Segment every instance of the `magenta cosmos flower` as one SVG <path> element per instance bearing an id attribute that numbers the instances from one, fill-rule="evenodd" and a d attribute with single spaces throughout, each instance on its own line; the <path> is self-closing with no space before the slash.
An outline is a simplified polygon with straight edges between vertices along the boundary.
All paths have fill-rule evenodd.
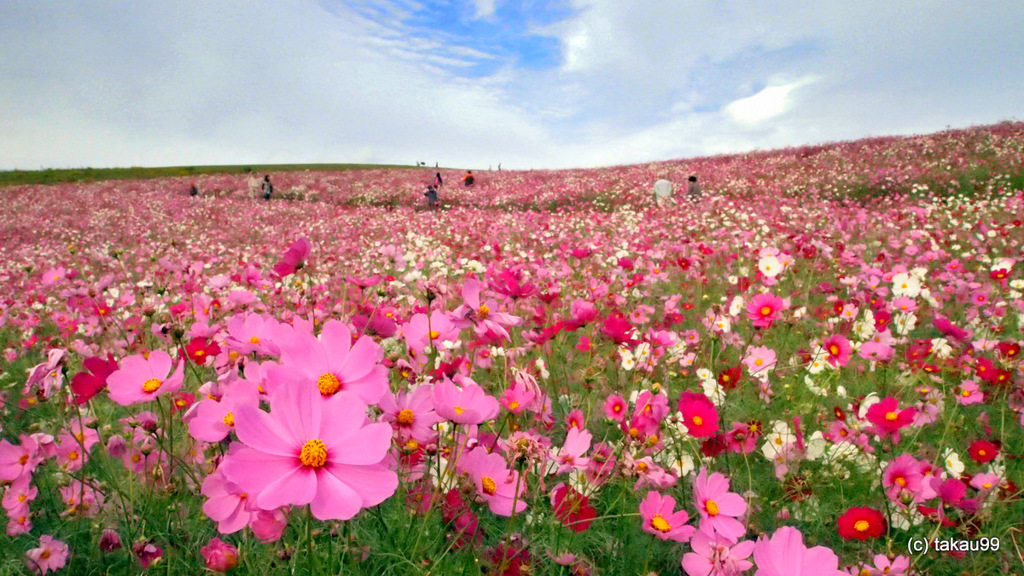
<path id="1" fill-rule="evenodd" d="M 465 455 L 460 463 L 460 467 L 464 468 L 474 482 L 478 494 L 487 502 L 490 509 L 494 514 L 509 517 L 513 512 L 518 513 L 523 511 L 528 506 L 524 500 L 526 489 L 525 483 L 519 480 L 518 473 L 509 470 L 504 458 L 498 454 L 488 453 L 486 449 L 479 447 Z"/>
<path id="2" fill-rule="evenodd" d="M 685 510 L 675 511 L 674 509 L 676 502 L 672 496 L 664 496 L 654 491 L 649 491 L 647 496 L 641 503 L 639 509 L 643 523 L 643 529 L 662 540 L 671 540 L 679 542 L 688 542 L 694 533 L 696 528 L 687 524 L 689 516 Z"/>
<path id="3" fill-rule="evenodd" d="M 900 429 L 909 425 L 913 422 L 916 412 L 916 408 L 910 407 L 900 410 L 898 400 L 893 397 L 887 397 L 869 407 L 865 415 L 867 420 L 875 426 L 876 432 L 881 438 L 893 437 L 898 438 L 898 433 Z"/>
<path id="4" fill-rule="evenodd" d="M 753 297 L 746 305 L 747 317 L 752 321 L 752 325 L 757 328 L 769 328 L 774 321 L 778 319 L 779 312 L 785 308 L 785 303 L 783 299 L 770 293 L 761 293 Z"/>
<path id="5" fill-rule="evenodd" d="M 281 351 L 281 362 L 279 366 L 268 367 L 267 378 L 272 387 L 288 387 L 303 384 L 314 384 L 324 398 L 330 397 L 341 391 L 351 391 L 365 404 L 377 404 L 388 389 L 387 369 L 381 365 L 384 352 L 370 337 L 361 337 L 353 344 L 350 329 L 339 321 L 331 320 L 325 323 L 319 339 L 300 330 L 294 330 L 285 338 L 277 343 Z"/>
<path id="6" fill-rule="evenodd" d="M 270 414 L 248 405 L 239 405 L 234 412 L 235 431 L 240 443 L 234 444 L 222 465 L 226 478 L 244 490 L 260 509 L 271 510 L 287 505 L 311 505 L 312 514 L 320 520 L 334 519 L 348 520 L 363 508 L 377 505 L 392 495 L 397 487 L 397 475 L 386 466 L 386 457 L 391 444 L 392 428 L 384 423 L 368 423 L 365 405 L 354 392 L 340 391 L 325 400 L 314 384 L 299 384 L 280 387 L 271 397 Z"/>
<path id="7" fill-rule="evenodd" d="M 150 401 L 161 395 L 176 391 L 181 387 L 183 380 L 183 371 L 180 364 L 174 365 L 172 373 L 172 360 L 169 354 L 163 351 L 157 350 L 148 353 L 148 356 L 140 354 L 123 358 L 120 369 L 112 373 L 107 379 L 108 394 L 111 399 L 122 406 L 128 406 L 136 403 Z"/>
<path id="8" fill-rule="evenodd" d="M 706 468 L 702 467 L 694 483 L 695 505 L 701 517 L 701 529 L 707 531 L 713 531 L 735 541 L 739 539 L 746 531 L 744 524 L 736 519 L 747 511 L 747 504 L 740 495 L 729 492 L 730 480 L 718 472 L 708 475 Z"/>
<path id="9" fill-rule="evenodd" d="M 838 558 L 833 551 L 825 547 L 808 548 L 804 545 L 801 532 L 796 528 L 785 526 L 778 529 L 770 539 L 762 536 L 754 546 L 753 554 L 757 569 L 754 576 L 790 576 L 800 574 L 813 574 L 817 576 L 839 576 L 847 574 L 838 569 Z"/>
<path id="10" fill-rule="evenodd" d="M 678 408 L 683 416 L 684 424 L 691 435 L 698 438 L 712 437 L 719 429 L 718 416 L 717 411 L 712 401 L 704 394 L 685 391 L 681 393 Z"/>

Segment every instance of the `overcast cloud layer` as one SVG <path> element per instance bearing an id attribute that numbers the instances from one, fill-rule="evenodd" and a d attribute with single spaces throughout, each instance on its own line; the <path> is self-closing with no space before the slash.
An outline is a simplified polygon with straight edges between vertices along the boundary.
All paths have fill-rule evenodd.
<path id="1" fill-rule="evenodd" d="M 55 3 L 18 1 L 0 3 L 0 169 L 22 168 L 349 162 L 410 164 L 419 160 L 454 167 L 552 168 L 612 165 L 893 134 L 919 133 L 1024 118 L 1024 1 L 804 1 L 542 0 L 278 0 L 273 2 L 105 1 Z"/>

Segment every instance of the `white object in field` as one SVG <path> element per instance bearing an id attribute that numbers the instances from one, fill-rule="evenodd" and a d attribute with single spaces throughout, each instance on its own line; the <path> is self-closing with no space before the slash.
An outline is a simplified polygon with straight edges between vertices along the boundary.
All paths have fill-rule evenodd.
<path id="1" fill-rule="evenodd" d="M 654 194 L 656 198 L 661 199 L 670 197 L 673 193 L 673 186 L 670 181 L 663 179 L 659 179 L 654 184 Z"/>

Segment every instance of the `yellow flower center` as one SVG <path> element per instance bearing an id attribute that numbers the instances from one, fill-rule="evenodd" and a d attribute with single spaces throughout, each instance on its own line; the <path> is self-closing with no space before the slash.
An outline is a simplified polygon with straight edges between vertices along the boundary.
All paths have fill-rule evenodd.
<path id="1" fill-rule="evenodd" d="M 233 427 L 234 425 L 233 412 L 228 411 L 221 420 L 225 425 L 229 427 Z"/>
<path id="2" fill-rule="evenodd" d="M 463 407 L 459 406 L 453 406 L 454 412 L 455 410 L 456 415 L 461 415 L 465 410 Z"/>
<path id="3" fill-rule="evenodd" d="M 19 494 L 18 499 L 19 502 L 25 502 L 27 499 L 27 495 L 23 494 Z"/>
<path id="4" fill-rule="evenodd" d="M 79 455 L 77 451 L 72 451 L 67 454 L 67 459 L 70 461 L 74 461 L 78 459 Z"/>
<path id="5" fill-rule="evenodd" d="M 511 410 L 513 410 L 517 409 L 520 405 L 521 404 L 517 401 L 512 401 L 509 406 Z"/>
<path id="6" fill-rule="evenodd" d="M 834 356 L 838 355 L 840 353 L 840 349 L 839 348 L 836 344 L 832 344 L 829 348 L 830 353 Z"/>
<path id="7" fill-rule="evenodd" d="M 257 345 L 260 344 L 260 340 L 257 336 L 253 336 L 249 339 L 249 343 L 253 345 Z"/>
<path id="8" fill-rule="evenodd" d="M 896 483 L 902 487 L 905 487 L 907 483 L 905 478 L 903 477 L 897 477 L 895 480 Z"/>
<path id="9" fill-rule="evenodd" d="M 429 332 L 429 336 L 431 340 L 439 338 L 440 334 L 439 332 L 432 330 Z"/>
<path id="10" fill-rule="evenodd" d="M 711 500 L 707 500 L 705 503 L 705 510 L 709 516 L 716 516 L 719 512 L 719 507 L 715 501 Z"/>
<path id="11" fill-rule="evenodd" d="M 333 373 L 324 373 L 317 379 L 317 385 L 322 395 L 329 396 L 335 394 L 341 387 L 341 382 Z"/>
<path id="12" fill-rule="evenodd" d="M 859 532 L 864 532 L 868 530 L 870 526 L 869 522 L 865 520 L 858 520 L 854 525 L 855 530 Z"/>
<path id="13" fill-rule="evenodd" d="M 417 450 L 419 446 L 418 442 L 414 439 L 410 439 L 405 443 L 405 448 L 409 451 L 413 451 Z"/>
<path id="14" fill-rule="evenodd" d="M 700 426 L 703 424 L 703 420 L 701 416 L 694 416 L 692 420 L 695 425 Z"/>
<path id="15" fill-rule="evenodd" d="M 763 364 L 763 360 L 760 358 L 756 358 L 758 359 L 755 359 L 754 363 L 756 366 L 760 366 Z"/>
<path id="16" fill-rule="evenodd" d="M 204 356 L 205 355 L 205 351 L 203 350 L 197 350 L 193 353 L 196 358 L 200 358 Z"/>
<path id="17" fill-rule="evenodd" d="M 153 393 L 157 391 L 162 385 L 162 380 L 151 378 L 146 380 L 143 384 L 143 391 L 147 393 Z"/>
<path id="18" fill-rule="evenodd" d="M 327 452 L 324 442 L 318 439 L 313 439 L 305 442 L 301 450 L 299 458 L 300 462 L 307 467 L 317 469 L 322 467 L 326 464 L 327 458 Z"/>
<path id="19" fill-rule="evenodd" d="M 46 560 L 44 559 L 48 559 L 51 555 L 51 551 L 48 549 L 44 549 L 40 555 L 40 558 Z"/>
<path id="20" fill-rule="evenodd" d="M 650 523 L 651 527 L 663 533 L 666 533 L 671 530 L 672 526 L 659 514 L 652 518 Z"/>
<path id="21" fill-rule="evenodd" d="M 986 455 L 986 451 L 983 449 L 979 449 L 978 452 L 979 456 L 984 456 Z"/>
<path id="22" fill-rule="evenodd" d="M 74 434 L 74 436 L 79 443 L 84 442 L 85 438 L 85 437 L 84 433 L 80 432 Z"/>
<path id="23" fill-rule="evenodd" d="M 894 411 L 889 411 L 891 412 L 886 413 L 885 418 L 888 421 L 894 421 L 898 419 L 898 413 Z"/>
<path id="24" fill-rule="evenodd" d="M 968 390 L 963 390 L 960 394 L 964 397 L 969 397 L 971 394 L 972 393 Z"/>
<path id="25" fill-rule="evenodd" d="M 414 421 L 415 416 L 413 412 L 409 409 L 402 409 L 398 414 L 396 418 L 397 423 L 402 426 L 407 426 L 411 425 Z"/>
<path id="26" fill-rule="evenodd" d="M 761 308 L 760 312 L 762 316 L 767 316 L 771 315 L 772 309 L 771 307 L 766 305 Z"/>
<path id="27" fill-rule="evenodd" d="M 487 315 L 488 317 L 490 311 L 489 307 L 485 305 L 481 305 L 479 308 L 479 312 L 478 316 L 482 319 L 487 318 Z"/>
<path id="28" fill-rule="evenodd" d="M 485 494 L 490 495 L 494 495 L 497 489 L 497 485 L 495 481 L 490 477 L 484 476 L 481 480 L 482 489 Z"/>

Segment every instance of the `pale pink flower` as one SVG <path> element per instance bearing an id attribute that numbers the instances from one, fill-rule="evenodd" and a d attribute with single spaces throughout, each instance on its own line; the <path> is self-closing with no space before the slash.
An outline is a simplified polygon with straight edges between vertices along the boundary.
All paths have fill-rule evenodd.
<path id="1" fill-rule="evenodd" d="M 148 357 L 140 354 L 127 357 L 122 360 L 120 368 L 107 378 L 108 396 L 117 403 L 123 406 L 154 400 L 160 395 L 175 392 L 181 387 L 184 377 L 181 364 L 172 365 L 172 359 L 165 351 L 157 350 L 149 353 Z"/>
<path id="2" fill-rule="evenodd" d="M 770 539 L 763 536 L 754 544 L 753 555 L 757 568 L 754 576 L 790 576 L 803 574 L 819 576 L 849 576 L 838 569 L 838 558 L 833 551 L 828 548 L 820 546 L 808 548 L 804 545 L 802 533 L 796 528 L 785 526 L 775 531 Z"/>

